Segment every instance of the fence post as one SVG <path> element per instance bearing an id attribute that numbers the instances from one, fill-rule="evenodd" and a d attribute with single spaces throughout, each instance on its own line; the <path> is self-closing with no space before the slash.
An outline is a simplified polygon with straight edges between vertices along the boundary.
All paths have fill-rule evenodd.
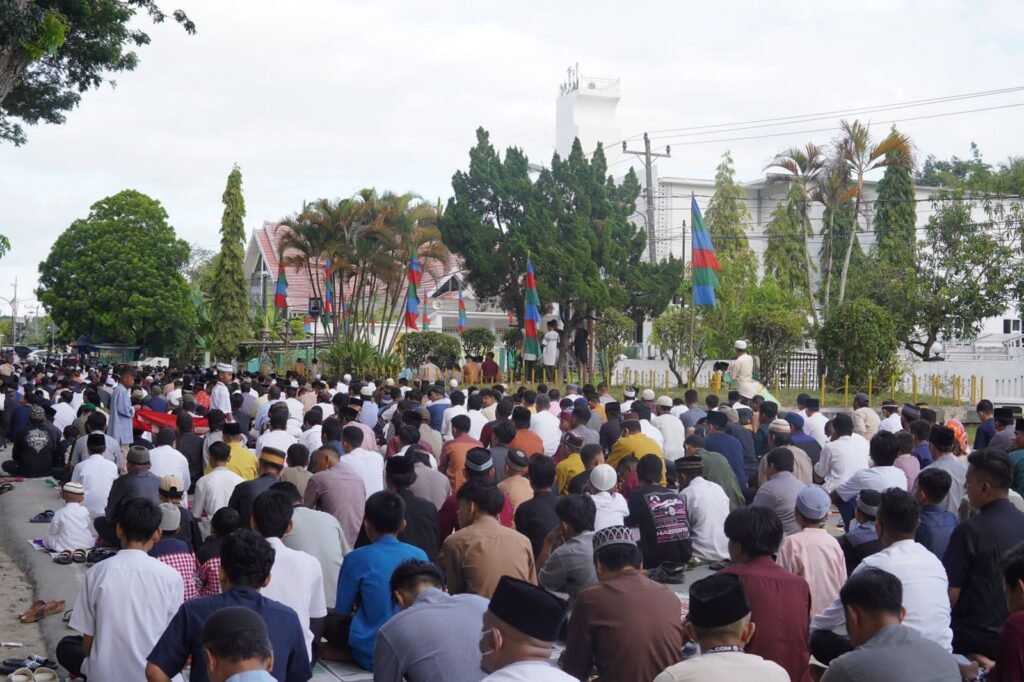
<path id="1" fill-rule="evenodd" d="M 971 375 L 971 404 L 977 405 L 976 382 L 976 375 Z"/>
<path id="2" fill-rule="evenodd" d="M 916 404 L 918 401 L 918 379 L 915 373 L 912 378 L 912 396 L 913 398 L 912 402 Z"/>
<path id="3" fill-rule="evenodd" d="M 820 407 L 825 407 L 825 374 L 821 374 L 820 379 L 819 385 L 820 393 Z"/>
<path id="4" fill-rule="evenodd" d="M 845 375 L 844 380 L 844 400 L 843 407 L 847 406 L 849 403 L 849 375 Z"/>
<path id="5" fill-rule="evenodd" d="M 669 374 L 669 370 L 665 370 L 665 389 L 667 393 L 669 389 L 669 380 L 670 382 Z"/>
<path id="6" fill-rule="evenodd" d="M 868 389 L 867 393 L 869 398 L 870 403 L 873 393 L 873 377 L 871 371 L 868 374 Z"/>
<path id="7" fill-rule="evenodd" d="M 985 381 L 984 377 L 981 377 L 980 384 L 980 394 L 981 398 L 984 398 L 985 394 Z"/>

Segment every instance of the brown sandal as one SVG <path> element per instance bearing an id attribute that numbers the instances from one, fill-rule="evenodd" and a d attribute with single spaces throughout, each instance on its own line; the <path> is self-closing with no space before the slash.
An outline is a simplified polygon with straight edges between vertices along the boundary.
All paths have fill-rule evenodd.
<path id="1" fill-rule="evenodd" d="M 42 618 L 46 607 L 46 602 L 41 600 L 37 600 L 22 614 L 19 616 L 19 620 L 23 623 L 31 623 L 36 622 Z"/>
<path id="2" fill-rule="evenodd" d="M 59 613 L 63 612 L 66 605 L 65 600 L 56 600 L 47 602 L 44 609 L 42 617 L 43 618 Z"/>

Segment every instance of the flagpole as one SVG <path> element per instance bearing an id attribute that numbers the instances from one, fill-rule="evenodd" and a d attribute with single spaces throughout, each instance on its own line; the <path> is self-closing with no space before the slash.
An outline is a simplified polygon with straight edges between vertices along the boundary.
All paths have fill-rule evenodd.
<path id="1" fill-rule="evenodd" d="M 694 241 L 691 237 L 691 295 L 690 318 L 690 334 L 688 348 L 689 363 L 687 369 L 687 378 L 688 384 L 687 388 L 691 389 L 695 388 L 695 379 L 693 375 L 693 369 L 695 361 L 694 347 L 695 325 L 695 295 L 696 289 L 694 265 Z M 692 203 L 695 199 L 695 195 L 691 191 L 691 208 Z M 691 211 L 691 233 L 693 226 L 692 209 Z M 684 241 L 686 231 L 684 226 Z"/>

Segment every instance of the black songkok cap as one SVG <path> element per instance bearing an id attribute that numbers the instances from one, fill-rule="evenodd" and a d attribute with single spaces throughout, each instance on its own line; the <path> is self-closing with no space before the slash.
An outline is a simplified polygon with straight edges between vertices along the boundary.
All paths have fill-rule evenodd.
<path id="1" fill-rule="evenodd" d="M 527 636 L 546 642 L 554 642 L 558 635 L 566 612 L 566 603 L 545 590 L 529 583 L 506 575 L 501 577 L 491 598 L 488 610 L 499 619 Z"/>
<path id="2" fill-rule="evenodd" d="M 718 628 L 737 622 L 752 612 L 740 578 L 732 574 L 718 573 L 695 582 L 690 586 L 688 621 L 695 627 L 706 629 Z"/>
<path id="3" fill-rule="evenodd" d="M 92 433 L 87 436 L 87 448 L 106 448 L 106 439 L 104 433 Z"/>
<path id="4" fill-rule="evenodd" d="M 531 419 L 531 415 L 528 409 L 522 406 L 517 406 L 513 408 L 511 417 L 513 422 L 529 422 Z"/>
<path id="5" fill-rule="evenodd" d="M 707 414 L 707 422 L 718 429 L 725 429 L 729 422 L 728 417 L 724 412 L 718 411 L 712 411 Z"/>
<path id="6" fill-rule="evenodd" d="M 202 628 L 201 635 L 201 643 L 205 645 L 211 642 L 230 638 L 243 633 L 255 633 L 269 640 L 267 626 L 261 617 L 253 610 L 243 607 L 226 607 L 217 611 L 207 619 Z"/>
<path id="7" fill-rule="evenodd" d="M 241 430 L 240 425 L 236 422 L 225 422 L 223 429 L 223 434 L 227 436 L 236 436 L 241 434 Z"/>
<path id="8" fill-rule="evenodd" d="M 1011 407 L 1007 407 L 999 407 L 994 409 L 994 413 L 993 415 L 996 420 L 1005 421 L 1009 420 L 1014 419 L 1014 411 Z"/>
<path id="9" fill-rule="evenodd" d="M 413 458 L 408 456 L 400 456 L 396 455 L 387 459 L 385 466 L 387 476 L 403 475 L 407 475 L 415 472 L 415 462 Z"/>
<path id="10" fill-rule="evenodd" d="M 805 400 L 804 407 L 809 410 L 816 411 L 820 409 L 820 399 L 811 397 L 810 397 Z"/>

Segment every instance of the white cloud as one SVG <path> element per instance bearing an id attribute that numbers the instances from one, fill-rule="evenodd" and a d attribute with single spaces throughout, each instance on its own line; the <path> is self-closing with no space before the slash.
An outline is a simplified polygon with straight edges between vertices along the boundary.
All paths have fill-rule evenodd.
<path id="1" fill-rule="evenodd" d="M 623 97 L 618 112 L 623 133 L 822 111 L 1017 85 L 1022 50 L 1015 27 L 1024 19 L 1024 6 L 1010 1 L 980 3 L 879 1 L 855 4 L 727 2 L 708 4 L 657 2 L 397 2 L 229 0 L 173 0 L 191 14 L 199 31 L 191 38 L 171 23 L 149 29 L 154 43 L 140 50 L 141 64 L 134 73 L 119 75 L 117 88 L 88 93 L 65 126 L 30 128 L 26 147 L 0 146 L 0 231 L 11 238 L 14 249 L 0 264 L 0 296 L 10 297 L 9 283 L 17 275 L 21 299 L 35 282 L 37 265 L 59 233 L 100 198 L 131 186 L 162 200 L 182 239 L 215 246 L 225 178 L 233 162 L 242 166 L 250 227 L 295 211 L 304 199 L 347 195 L 364 186 L 416 191 L 431 199 L 448 197 L 451 173 L 465 164 L 476 126 L 487 127 L 496 146 L 521 145 L 535 161 L 548 161 L 554 144 L 554 100 L 566 66 L 579 61 L 584 74 L 621 78 Z M 1011 109 L 902 124 L 922 153 L 965 155 L 973 139 L 992 160 L 1021 153 L 1020 111 Z M 711 178 L 722 150 L 731 149 L 741 178 L 755 178 L 774 151 L 809 138 L 825 143 L 830 133 L 688 146 L 673 139 L 673 159 L 660 163 L 661 174 Z M 1021 100 L 1019 95 L 876 115 L 875 121 Z M 831 121 L 792 126 L 796 131 L 830 126 Z M 754 135 L 748 131 L 713 138 Z"/>

